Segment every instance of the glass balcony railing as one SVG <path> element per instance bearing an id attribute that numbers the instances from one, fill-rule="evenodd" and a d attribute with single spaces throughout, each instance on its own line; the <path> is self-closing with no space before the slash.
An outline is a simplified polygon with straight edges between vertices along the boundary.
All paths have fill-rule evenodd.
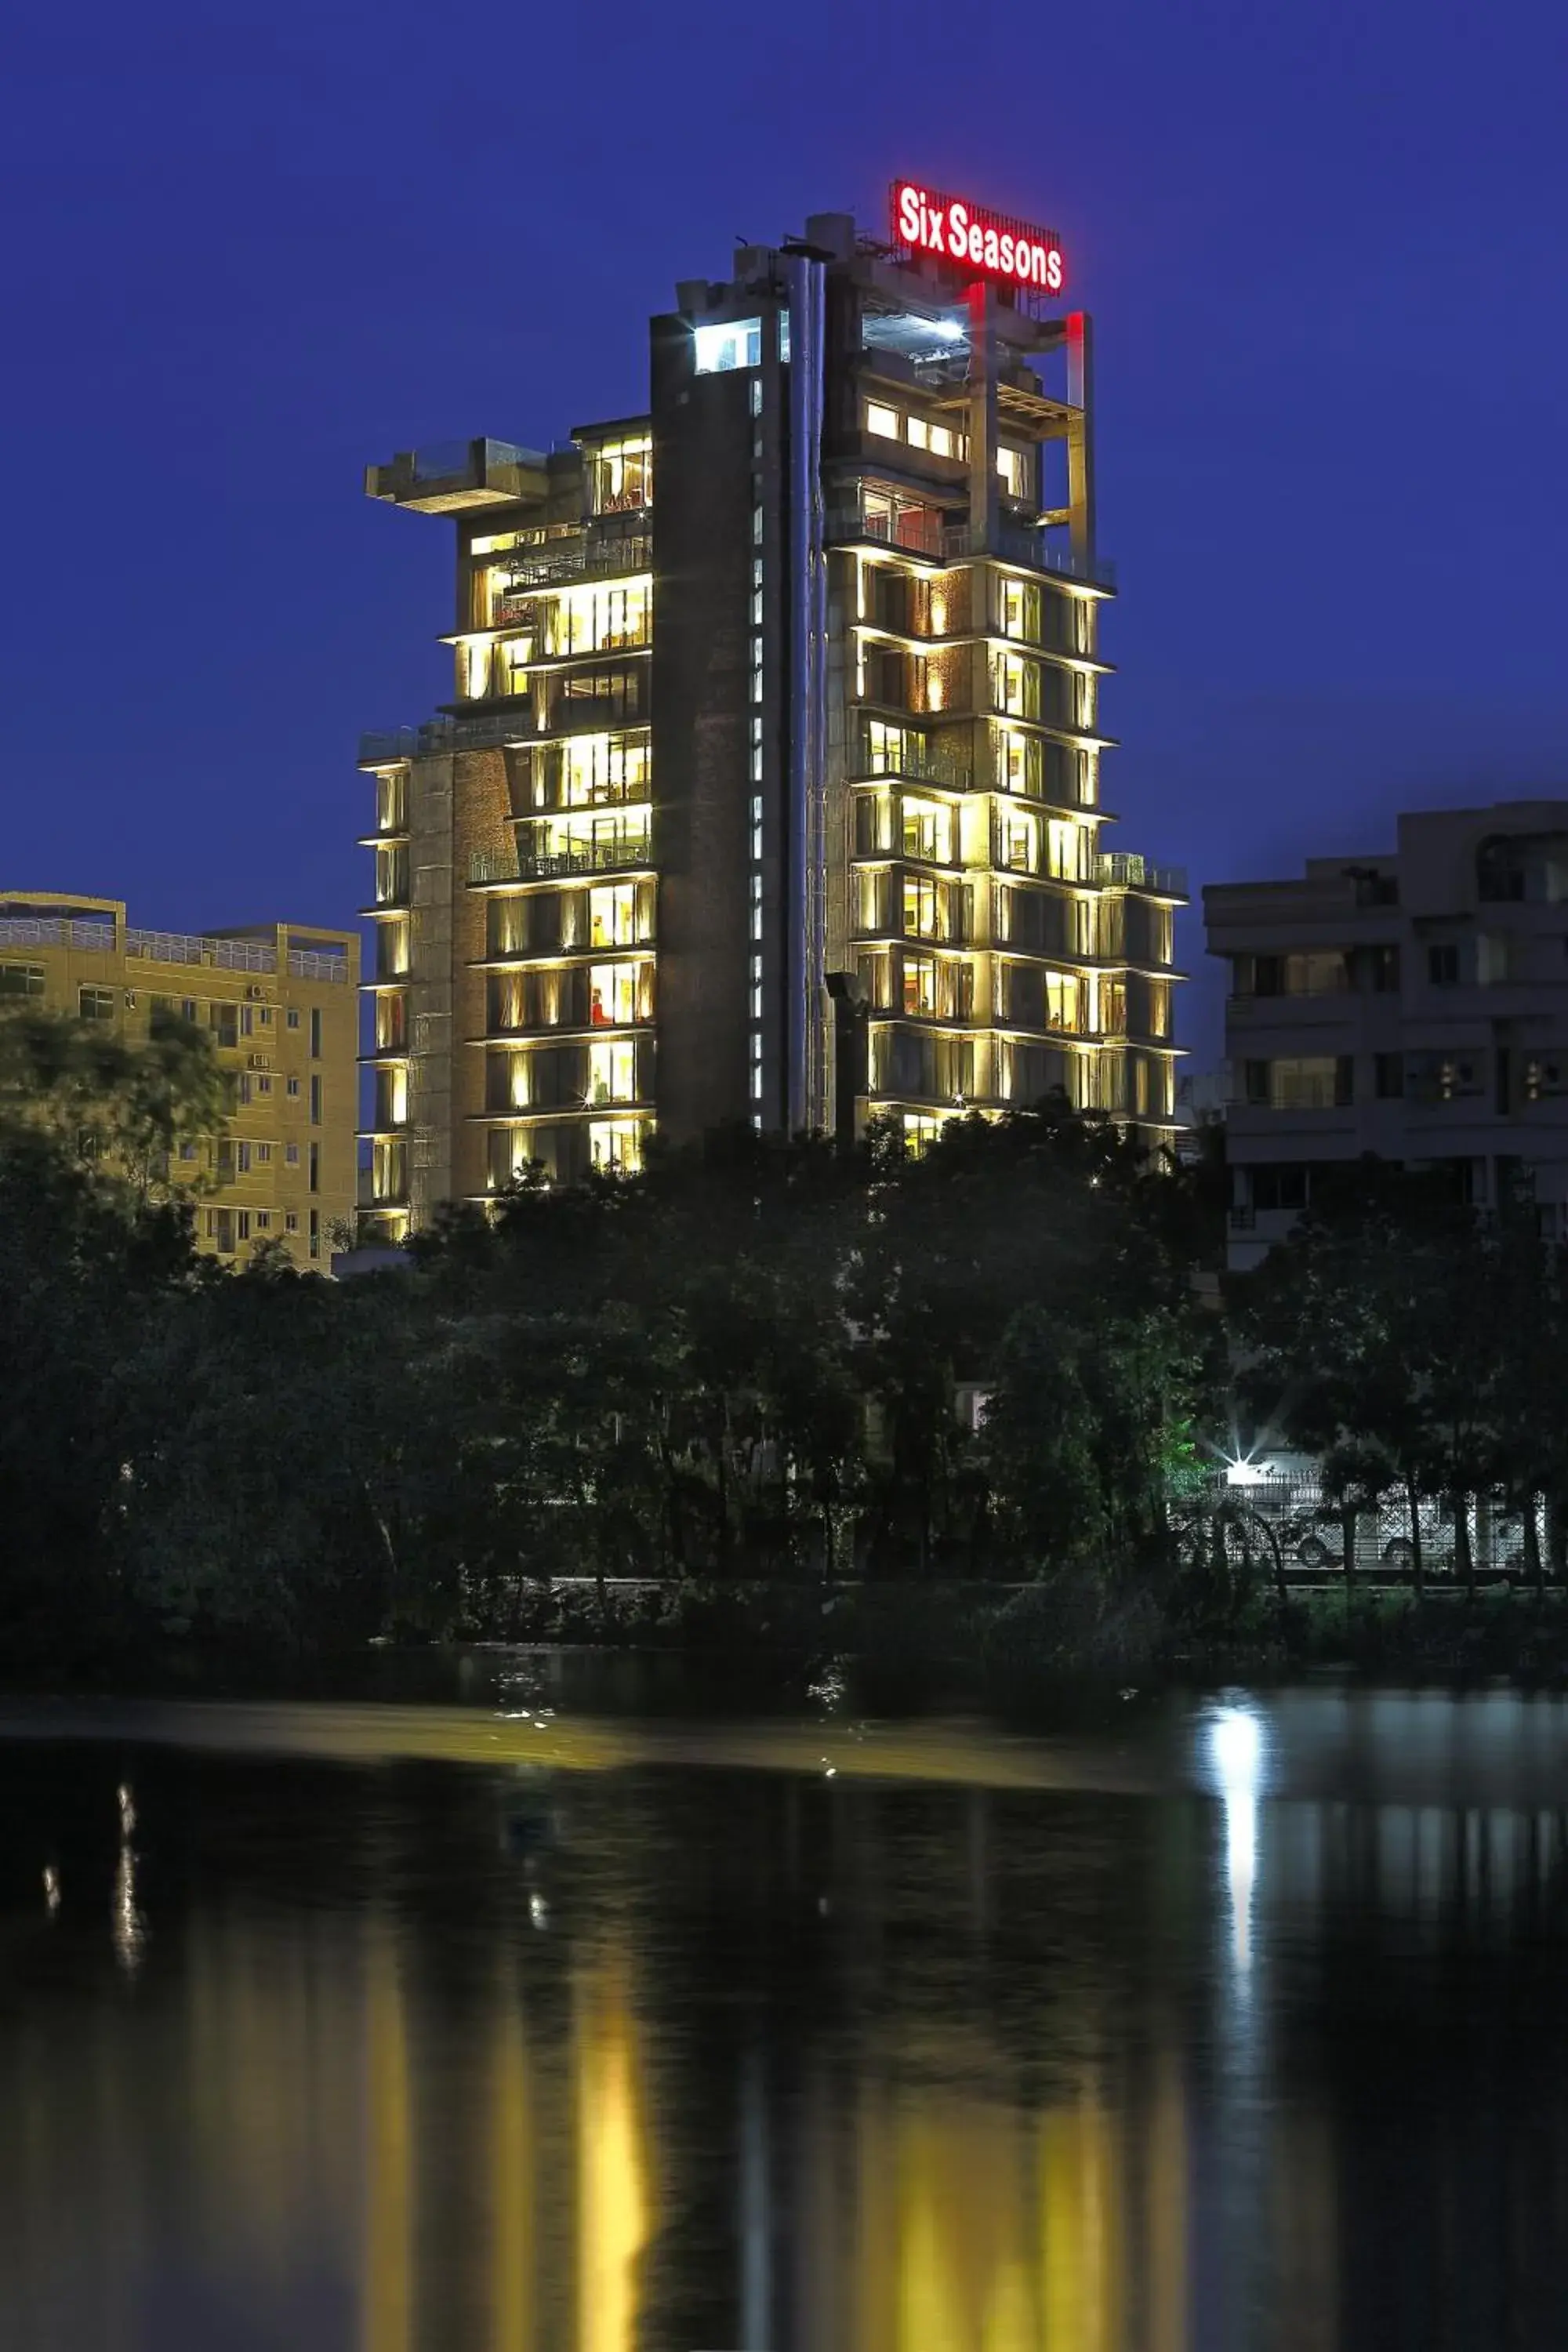
<path id="1" fill-rule="evenodd" d="M 415 727 L 365 733 L 359 740 L 358 766 L 374 768 L 421 758 L 474 750 L 505 748 L 532 740 L 531 705 L 526 698 L 517 698 L 515 711 L 460 718 L 441 717 Z"/>
<path id="2" fill-rule="evenodd" d="M 830 544 L 867 541 L 896 547 L 935 562 L 956 563 L 988 555 L 1029 570 L 1114 590 L 1116 582 L 1115 565 L 1110 559 L 1048 543 L 1037 532 L 1001 522 L 990 534 L 966 521 L 955 521 L 936 509 L 910 508 L 891 515 L 853 504 L 829 510 L 825 533 Z"/>
<path id="3" fill-rule="evenodd" d="M 650 569 L 653 547 L 649 532 L 617 527 L 600 531 L 589 530 L 513 551 L 497 561 L 510 583 L 502 604 L 531 590 L 586 579 L 604 579 Z"/>
<path id="4" fill-rule="evenodd" d="M 947 751 L 915 743 L 874 745 L 863 740 L 854 773 L 860 778 L 927 782 L 954 792 L 973 789 L 976 777 L 973 762 Z"/>
<path id="5" fill-rule="evenodd" d="M 1140 890 L 1157 896 L 1184 899 L 1189 896 L 1187 869 L 1181 866 L 1162 866 L 1133 853 L 1100 853 L 1094 858 L 1094 870 L 1091 878 L 1102 887 Z"/>
<path id="6" fill-rule="evenodd" d="M 651 847 L 647 835 L 633 835 L 559 850 L 514 853 L 476 853 L 469 857 L 469 883 L 482 885 L 516 880 L 568 879 L 611 873 L 647 870 L 651 861 Z"/>

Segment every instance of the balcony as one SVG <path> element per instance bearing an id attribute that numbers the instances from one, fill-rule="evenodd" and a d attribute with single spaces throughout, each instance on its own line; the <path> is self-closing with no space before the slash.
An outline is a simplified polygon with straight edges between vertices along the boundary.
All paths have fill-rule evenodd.
<path id="1" fill-rule="evenodd" d="M 547 485 L 545 457 L 504 441 L 483 437 L 475 440 L 436 444 L 420 450 L 398 453 L 390 463 L 367 467 L 363 487 L 368 497 L 420 512 L 439 513 L 511 503 L 520 499 L 543 498 Z"/>
<path id="2" fill-rule="evenodd" d="M 360 739 L 357 764 L 363 769 L 377 769 L 422 758 L 489 749 L 505 749 L 533 740 L 531 704 L 528 698 L 516 698 L 515 712 L 437 718 L 418 726 L 363 734 Z"/>
<path id="3" fill-rule="evenodd" d="M 973 764 L 942 751 L 913 746 L 897 750 L 884 748 L 874 753 L 863 741 L 855 775 L 858 781 L 927 783 L 950 791 L 967 791 L 974 788 L 975 777 Z"/>
<path id="4" fill-rule="evenodd" d="M 868 515 L 859 506 L 829 509 L 825 534 L 829 544 L 849 544 L 858 541 L 891 546 L 936 564 L 954 564 L 987 556 L 1031 571 L 1078 581 L 1113 593 L 1116 583 L 1115 566 L 1110 559 L 1048 544 L 1036 532 L 1001 522 L 990 534 L 967 522 L 951 522 L 936 509 L 910 509 L 896 516 Z"/>
<path id="5" fill-rule="evenodd" d="M 605 531 L 585 531 L 510 551 L 497 561 L 512 584 L 509 596 L 501 598 L 496 612 L 496 625 L 507 625 L 518 615 L 505 608 L 519 593 L 585 580 L 606 579 L 649 570 L 652 559 L 652 540 L 647 529 L 629 530 L 623 527 Z"/>
<path id="6" fill-rule="evenodd" d="M 1102 887 L 1138 890 L 1152 896 L 1184 901 L 1189 895 L 1187 872 L 1185 866 L 1160 866 L 1134 853 L 1100 853 L 1093 860 L 1092 880 Z"/>
<path id="7" fill-rule="evenodd" d="M 487 887 L 519 881 L 566 880 L 600 875 L 647 871 L 651 865 L 651 844 L 644 835 L 592 844 L 580 849 L 535 853 L 476 853 L 469 858 L 469 886 Z"/>

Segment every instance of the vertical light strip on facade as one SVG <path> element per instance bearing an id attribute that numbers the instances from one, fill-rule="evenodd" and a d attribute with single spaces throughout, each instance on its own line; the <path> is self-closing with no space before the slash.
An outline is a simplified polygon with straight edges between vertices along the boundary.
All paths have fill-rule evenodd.
<path id="1" fill-rule="evenodd" d="M 788 644 L 789 823 L 790 875 L 789 1124 L 792 1131 L 821 1129 L 827 1121 L 825 1038 L 826 967 L 825 783 L 826 604 L 821 470 L 825 296 L 825 264 L 808 254 L 792 252 L 784 257 L 790 319 L 789 451 L 790 625 Z"/>

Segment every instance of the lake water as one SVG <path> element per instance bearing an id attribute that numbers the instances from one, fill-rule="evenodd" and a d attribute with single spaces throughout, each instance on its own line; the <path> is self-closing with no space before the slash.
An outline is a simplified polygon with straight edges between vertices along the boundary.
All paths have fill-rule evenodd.
<path id="1" fill-rule="evenodd" d="M 1554 1697 L 1289 1694 L 1127 1707 L 1103 1732 L 1035 1738 L 950 1723 L 872 1727 L 842 1717 L 729 1721 L 584 1710 L 556 1666 L 531 1664 L 464 1706 L 0 1707 L 0 2348 L 11 2352 L 1315 2352 L 1568 2345 L 1568 1706 Z"/>

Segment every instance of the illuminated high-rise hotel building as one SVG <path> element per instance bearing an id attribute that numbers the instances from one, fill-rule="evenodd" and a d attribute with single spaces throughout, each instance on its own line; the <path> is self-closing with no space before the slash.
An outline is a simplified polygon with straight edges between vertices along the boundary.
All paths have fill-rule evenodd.
<path id="1" fill-rule="evenodd" d="M 866 236 L 846 215 L 812 217 L 801 240 L 737 249 L 728 280 L 680 284 L 674 312 L 652 320 L 649 413 L 581 427 L 549 455 L 489 439 L 402 455 L 367 473 L 372 497 L 457 523 L 454 702 L 427 724 L 362 745 L 376 785 L 371 1223 L 394 1239 L 445 1201 L 490 1196 L 532 1163 L 565 1181 L 596 1165 L 635 1167 L 653 1128 L 678 1140 L 728 1122 L 847 1134 L 889 1113 L 917 1140 L 957 1113 L 1030 1105 L 1055 1092 L 1131 1123 L 1152 1146 L 1173 1135 L 1173 915 L 1184 878 L 1102 845 L 1100 615 L 1113 582 L 1095 546 L 1089 321 L 1061 307 L 1062 252 L 1055 236 L 900 184 L 886 235 Z"/>

